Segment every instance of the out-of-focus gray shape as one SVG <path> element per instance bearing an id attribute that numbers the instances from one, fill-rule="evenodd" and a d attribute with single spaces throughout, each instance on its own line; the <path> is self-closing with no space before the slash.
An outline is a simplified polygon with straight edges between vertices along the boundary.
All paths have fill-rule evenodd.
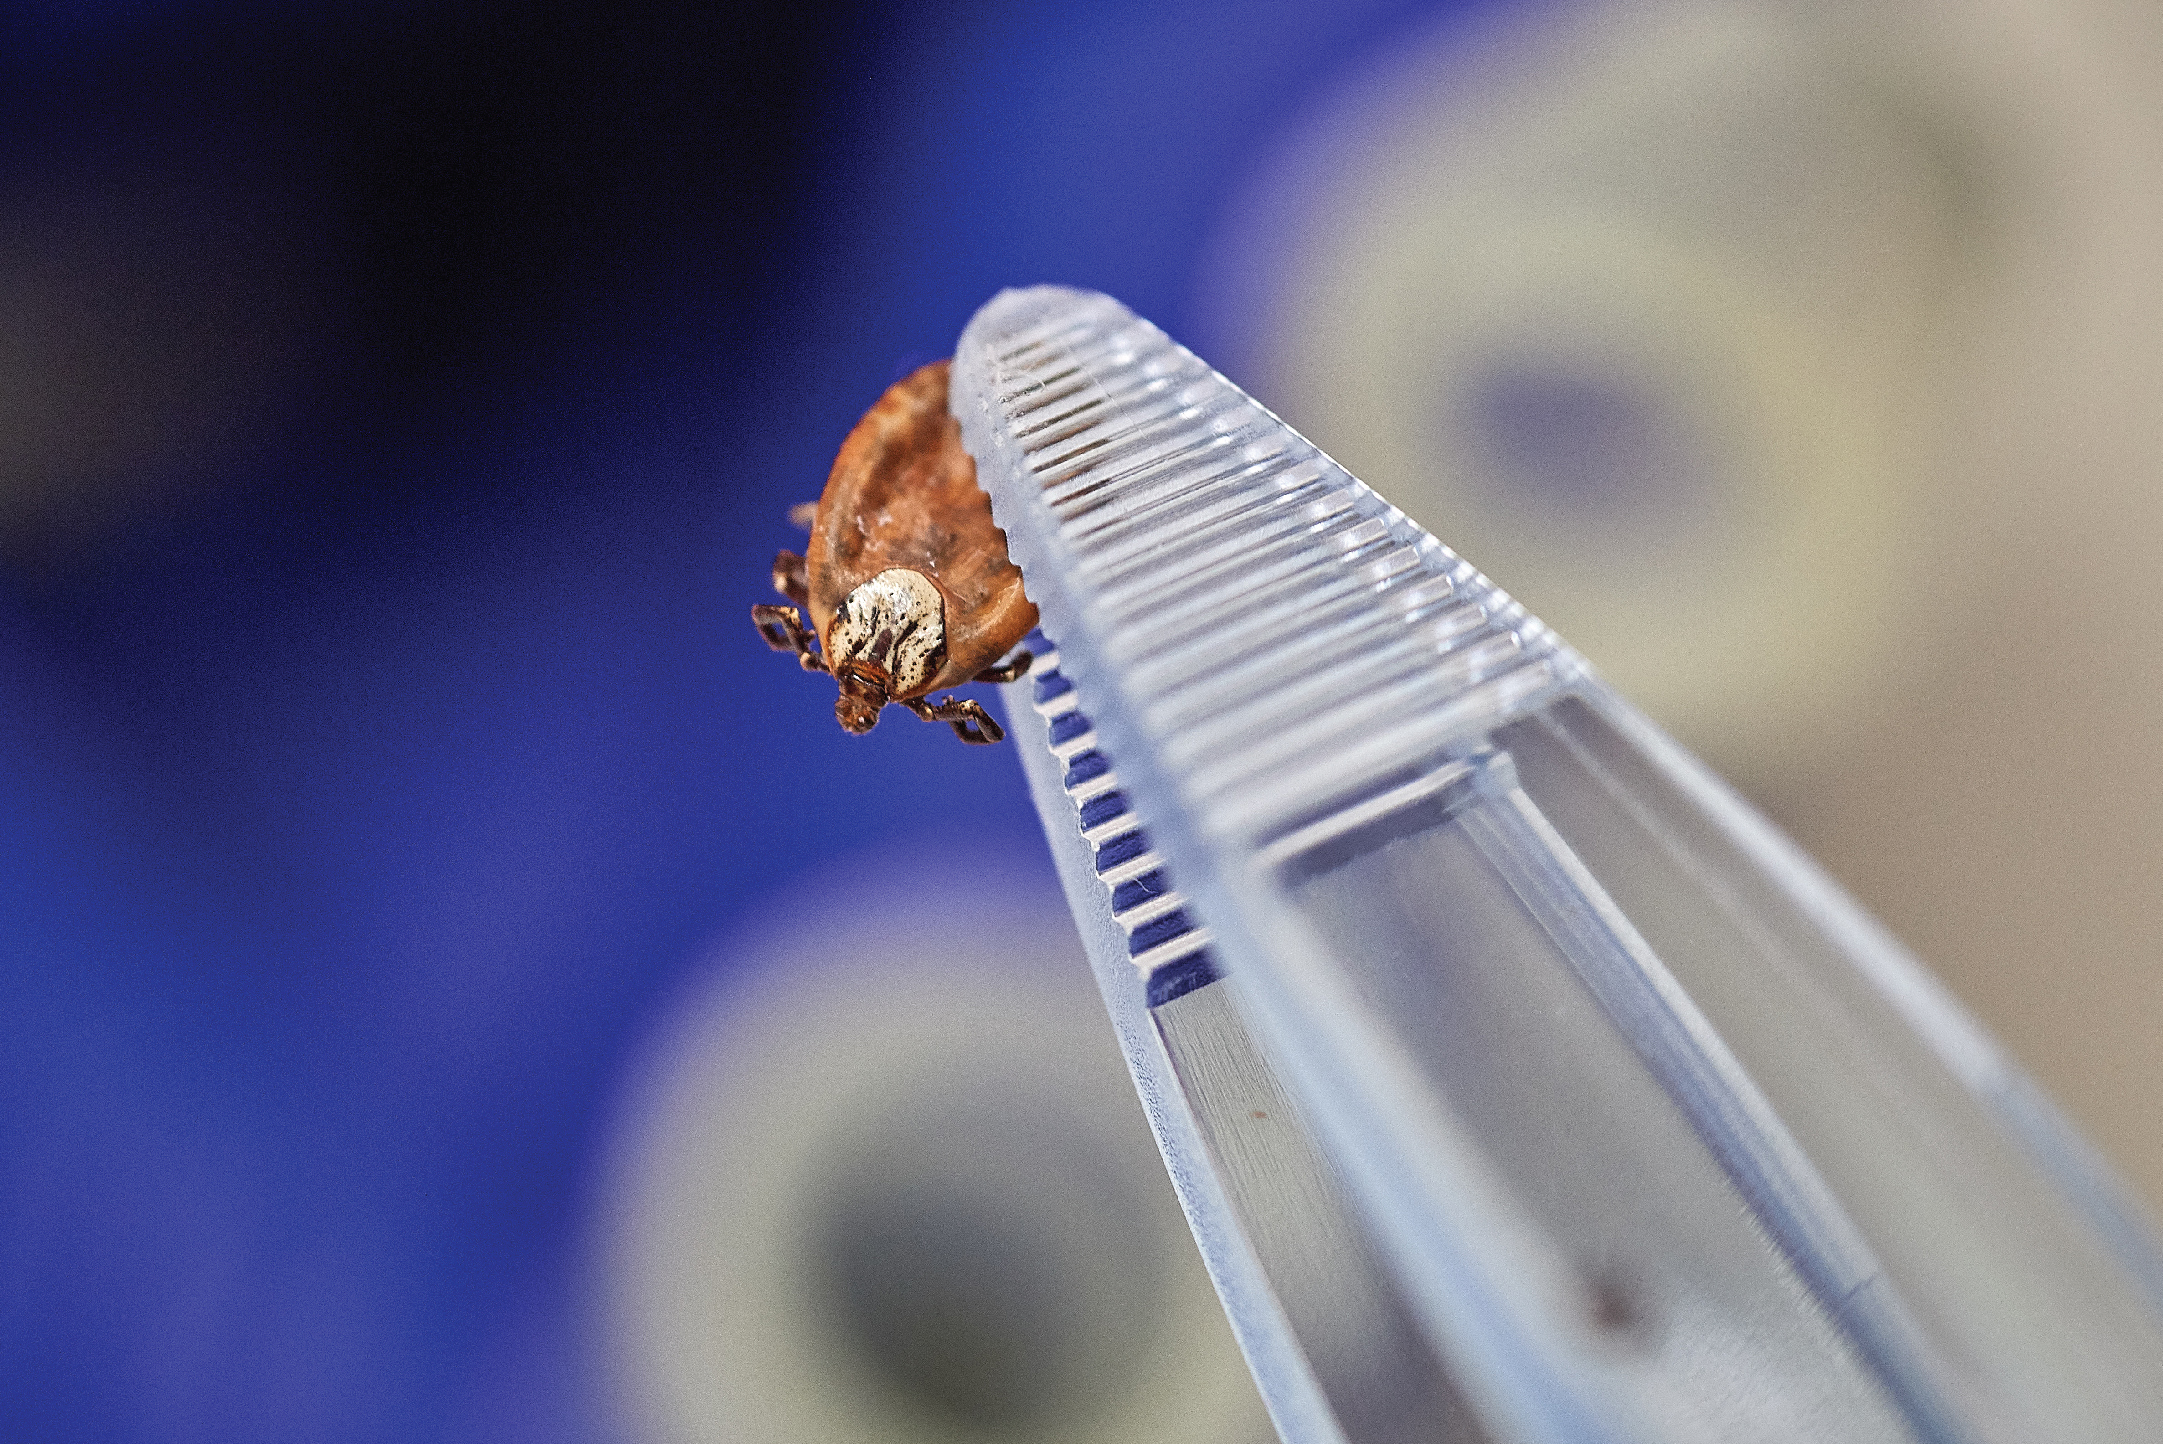
<path id="1" fill-rule="evenodd" d="M 616 1439 L 640 1444 L 1260 1444 L 1269 1426 L 1156 1166 L 1058 899 L 1038 873 L 927 846 L 823 878 L 827 908 L 786 912 L 733 938 L 673 1006 L 634 1062 L 597 1179 L 590 1344 Z"/>

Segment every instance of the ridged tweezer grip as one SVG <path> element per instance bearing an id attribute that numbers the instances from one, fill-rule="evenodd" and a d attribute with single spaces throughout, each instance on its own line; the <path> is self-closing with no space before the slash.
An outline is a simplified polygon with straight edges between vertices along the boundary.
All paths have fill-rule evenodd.
<path id="1" fill-rule="evenodd" d="M 979 312 L 956 349 L 954 407 L 1045 626 L 1084 682 L 1117 668 L 1115 696 L 1093 691 L 1143 730 L 1202 831 L 1218 842 L 1258 848 L 1435 769 L 1455 744 L 1522 713 L 1578 674 L 1583 664 L 1523 607 L 1233 384 L 1110 297 L 1060 288 L 1006 291 Z"/>

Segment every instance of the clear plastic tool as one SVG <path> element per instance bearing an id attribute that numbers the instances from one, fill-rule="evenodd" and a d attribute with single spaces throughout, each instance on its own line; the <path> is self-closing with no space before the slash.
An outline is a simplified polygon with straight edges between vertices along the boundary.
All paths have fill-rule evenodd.
<path id="1" fill-rule="evenodd" d="M 1052 643 L 1006 706 L 1073 907 L 1173 1179 L 1280 1432 L 1289 1440 L 1840 1441 L 2018 1444 L 2163 1439 L 2163 1264 L 2138 1214 L 2045 1100 L 1931 978 L 1803 856 L 1473 568 L 1156 328 L 1104 295 L 1040 287 L 1001 294 L 975 316 L 956 350 L 951 403 Z"/>

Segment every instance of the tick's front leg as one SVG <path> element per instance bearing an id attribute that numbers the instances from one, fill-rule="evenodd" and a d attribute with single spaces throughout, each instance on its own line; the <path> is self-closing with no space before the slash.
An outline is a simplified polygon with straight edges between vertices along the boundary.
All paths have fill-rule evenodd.
<path id="1" fill-rule="evenodd" d="M 800 607 L 810 609 L 805 557 L 783 549 L 776 556 L 772 571 L 772 579 L 776 590 Z"/>
<path id="2" fill-rule="evenodd" d="M 1005 662 L 985 669 L 970 680 L 975 682 L 994 683 L 1009 683 L 1026 674 L 1033 660 L 1032 654 L 1026 648 L 1018 651 Z"/>
<path id="3" fill-rule="evenodd" d="M 901 703 L 922 720 L 948 722 L 963 742 L 975 745 L 986 745 L 1002 741 L 1005 735 L 1003 728 L 974 700 L 956 698 L 951 694 L 935 703 L 925 698 L 906 699 Z"/>
<path id="4" fill-rule="evenodd" d="M 752 607 L 752 619 L 760 634 L 774 650 L 795 653 L 801 666 L 808 671 L 826 672 L 828 668 L 816 649 L 814 635 L 804 627 L 796 608 L 767 604 L 759 604 Z"/>

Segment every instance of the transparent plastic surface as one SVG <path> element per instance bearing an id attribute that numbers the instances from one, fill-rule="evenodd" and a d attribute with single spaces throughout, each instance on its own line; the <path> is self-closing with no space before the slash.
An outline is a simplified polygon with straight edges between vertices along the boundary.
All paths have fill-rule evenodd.
<path id="1" fill-rule="evenodd" d="M 1308 1203 L 1255 1204 L 1259 1176 L 1301 1169 L 1226 1132 L 1225 1069 L 1189 1061 L 1248 1048 L 1288 1097 L 1358 1240 L 1449 1383 L 1442 1393 L 1492 1437 L 1546 1440 L 2147 1441 L 2163 1422 L 2163 1275 L 2146 1228 L 2050 1108 L 1934 983 L 1815 868 L 1478 573 L 1205 365 L 1107 297 L 1042 287 L 999 296 L 973 320 L 956 354 L 952 402 L 1000 523 L 1108 758 L 1229 977 L 1156 1010 L 1156 1083 L 1185 1097 L 1181 1167 L 1213 1170 L 1212 1190 L 1187 1190 L 1190 1218 L 1241 1238 L 1239 1289 L 1281 1296 L 1237 1325 L 1253 1360 L 1299 1356 L 1298 1316 L 1356 1264 L 1271 1263 L 1268 1219 Z M 1075 828 L 1071 803 L 1039 784 L 1048 829 Z M 1307 1356 L 1301 1407 L 1313 1414 L 1329 1370 Z M 1328 1401 L 1343 1438 L 1389 1437 Z M 1287 1437 L 1327 1437 L 1280 1410 Z"/>

